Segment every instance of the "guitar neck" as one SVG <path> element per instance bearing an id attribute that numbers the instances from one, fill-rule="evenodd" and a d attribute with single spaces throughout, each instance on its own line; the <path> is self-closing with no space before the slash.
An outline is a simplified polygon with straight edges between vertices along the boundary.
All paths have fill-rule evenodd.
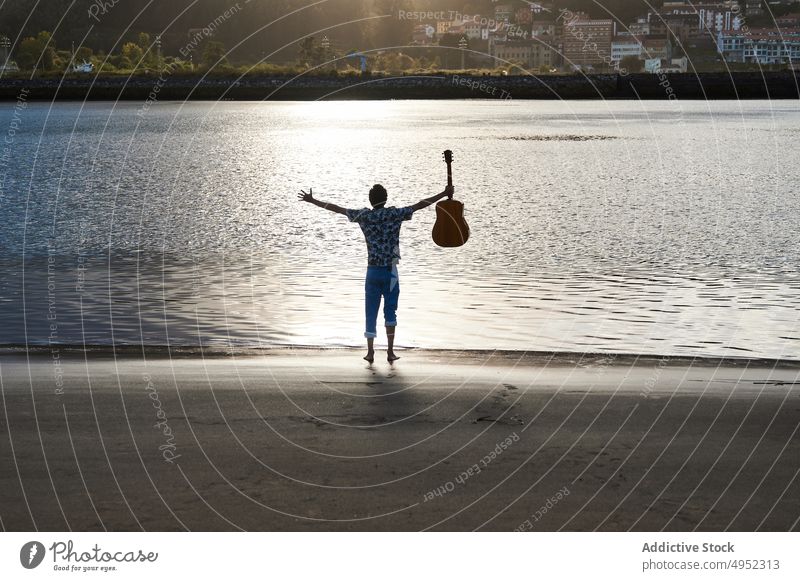
<path id="1" fill-rule="evenodd" d="M 452 180 L 452 175 L 451 162 L 447 161 L 449 162 L 446 162 L 447 168 L 447 185 L 450 187 L 454 186 L 453 185 Z"/>

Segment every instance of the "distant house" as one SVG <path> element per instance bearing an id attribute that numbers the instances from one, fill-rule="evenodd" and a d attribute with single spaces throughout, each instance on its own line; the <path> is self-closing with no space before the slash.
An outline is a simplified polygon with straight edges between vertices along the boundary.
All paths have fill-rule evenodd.
<path id="1" fill-rule="evenodd" d="M 633 36 L 639 37 L 646 36 L 651 34 L 651 27 L 646 17 L 639 17 L 636 21 L 628 25 L 628 33 Z"/>
<path id="2" fill-rule="evenodd" d="M 647 16 L 648 34 L 663 35 L 672 35 L 682 40 L 687 36 L 700 30 L 700 16 L 696 3 L 677 2 L 667 0 L 660 9 L 651 10 Z"/>
<path id="3" fill-rule="evenodd" d="M 457 23 L 450 21 L 437 21 L 436 26 L 436 33 L 438 37 L 440 37 L 449 32 L 452 26 L 453 26 Z"/>
<path id="4" fill-rule="evenodd" d="M 607 66 L 607 59 L 611 60 L 611 43 L 615 26 L 611 19 L 590 19 L 587 14 L 578 12 L 573 19 L 565 23 L 563 27 L 563 58 L 565 65 L 578 69 L 592 68 L 596 66 Z"/>
<path id="5" fill-rule="evenodd" d="M 532 20 L 535 21 L 542 19 L 552 20 L 555 11 L 553 1 L 549 0 L 534 1 L 526 0 L 526 2 L 530 7 L 530 11 L 532 15 Z"/>
<path id="6" fill-rule="evenodd" d="M 494 19 L 498 22 L 510 22 L 514 12 L 513 7 L 509 4 L 499 4 L 495 6 Z"/>
<path id="7" fill-rule="evenodd" d="M 642 54 L 648 59 L 657 59 L 668 60 L 672 58 L 672 44 L 669 36 L 653 36 L 651 35 L 642 39 Z"/>
<path id="8" fill-rule="evenodd" d="M 731 9 L 730 5 L 701 5 L 697 6 L 700 19 L 699 23 L 701 30 L 709 30 L 712 34 L 718 33 L 724 30 L 738 30 L 741 26 L 741 19 L 739 15 Z"/>
<path id="9" fill-rule="evenodd" d="M 669 36 L 647 36 L 640 38 L 627 34 L 614 36 L 611 46 L 611 57 L 617 63 L 628 57 L 635 57 L 646 61 L 651 68 L 659 68 L 665 62 L 671 65 L 672 51 L 672 44 Z M 646 64 L 645 71 L 648 65 Z"/>
<path id="10" fill-rule="evenodd" d="M 465 21 L 463 24 L 463 34 L 469 39 L 486 39 L 487 37 L 484 31 L 488 32 L 488 29 L 484 26 L 483 26 L 478 22 L 472 20 L 470 21 Z"/>
<path id="11" fill-rule="evenodd" d="M 412 43 L 419 45 L 429 45 L 433 43 L 435 37 L 436 29 L 434 26 L 427 24 L 422 24 L 414 27 L 412 34 Z"/>
<path id="12" fill-rule="evenodd" d="M 493 43 L 492 48 L 492 56 L 498 60 L 498 66 L 505 66 L 509 62 L 522 64 L 521 65 L 529 68 L 532 54 L 533 41 L 525 40 L 510 41 L 506 40 Z"/>
<path id="13" fill-rule="evenodd" d="M 724 31 L 717 36 L 717 50 L 727 62 L 744 63 L 744 47 L 746 39 L 746 35 L 742 32 L 730 31 Z"/>
<path id="14" fill-rule="evenodd" d="M 530 65 L 531 69 L 536 70 L 545 67 L 550 68 L 556 64 L 556 52 L 554 43 L 555 39 L 548 35 L 541 35 L 532 41 L 532 45 Z"/>
<path id="15" fill-rule="evenodd" d="M 688 58 L 686 57 L 677 58 L 668 60 L 662 59 L 647 59 L 645 62 L 645 71 L 652 73 L 683 73 L 687 72 L 688 66 Z"/>
<path id="16" fill-rule="evenodd" d="M 656 58 L 654 59 L 646 59 L 644 63 L 644 68 L 645 72 L 652 73 L 656 73 L 660 71 L 662 59 Z"/>
<path id="17" fill-rule="evenodd" d="M 800 13 L 791 13 L 776 18 L 775 21 L 777 28 L 800 28 Z"/>
<path id="18" fill-rule="evenodd" d="M 745 13 L 747 17 L 754 16 L 759 16 L 763 15 L 764 11 L 761 5 L 761 0 L 745 0 Z"/>
<path id="19" fill-rule="evenodd" d="M 497 61 L 497 66 L 505 66 L 508 62 L 517 63 L 530 70 L 537 70 L 541 67 L 551 67 L 554 63 L 554 50 L 551 38 L 544 36 L 534 40 L 514 40 L 498 41 L 492 44 L 492 55 Z"/>
<path id="20" fill-rule="evenodd" d="M 647 18 L 650 28 L 650 34 L 669 35 L 676 37 L 682 42 L 690 36 L 695 35 L 701 32 L 713 36 L 724 30 L 738 30 L 742 23 L 742 17 L 736 3 L 731 1 L 707 2 L 688 2 L 667 0 L 660 9 L 650 11 Z"/>
<path id="21" fill-rule="evenodd" d="M 752 29 L 745 36 L 743 62 L 763 64 L 789 64 L 800 61 L 800 29 Z"/>
<path id="22" fill-rule="evenodd" d="M 717 40 L 717 48 L 719 52 L 727 61 L 734 62 L 752 63 L 762 65 L 785 64 L 791 64 L 800 60 L 800 28 L 765 28 L 761 29 L 752 29 L 746 32 L 738 31 L 721 32 Z"/>
<path id="23" fill-rule="evenodd" d="M 533 17 L 532 12 L 532 7 L 524 6 L 517 9 L 515 13 L 515 22 L 519 25 L 530 25 L 532 21 Z"/>
<path id="24" fill-rule="evenodd" d="M 631 35 L 618 35 L 613 38 L 611 45 L 611 54 L 612 60 L 619 62 L 628 57 L 632 57 L 640 58 L 642 54 L 642 44 L 639 39 Z"/>
<path id="25" fill-rule="evenodd" d="M 708 52 L 716 52 L 717 43 L 716 38 L 706 32 L 697 32 L 697 33 L 690 35 L 682 41 L 682 46 L 685 51 L 687 50 L 695 52 L 699 51 Z"/>
<path id="26" fill-rule="evenodd" d="M 688 57 L 684 56 L 679 58 L 672 58 L 670 62 L 670 66 L 665 68 L 665 72 L 684 73 L 688 72 L 689 64 Z"/>

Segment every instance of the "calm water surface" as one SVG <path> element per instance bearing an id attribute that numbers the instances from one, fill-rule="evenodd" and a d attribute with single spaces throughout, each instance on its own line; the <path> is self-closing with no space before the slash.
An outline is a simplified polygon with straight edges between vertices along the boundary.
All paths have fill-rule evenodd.
<path id="1" fill-rule="evenodd" d="M 443 189 L 445 173 L 441 150 L 453 149 L 456 196 L 465 203 L 473 237 L 462 249 L 439 249 L 430 241 L 434 209 L 424 210 L 403 226 L 398 342 L 419 347 L 581 351 L 800 358 L 798 250 L 800 246 L 800 205 L 798 167 L 800 115 L 796 102 L 638 103 L 634 102 L 399 101 L 393 102 L 239 103 L 161 103 L 142 112 L 140 103 L 31 104 L 14 117 L 14 103 L 0 105 L 0 126 L 3 136 L 0 248 L 0 343 L 139 343 L 185 345 L 361 345 L 365 248 L 359 228 L 342 217 L 296 201 L 295 191 L 312 186 L 319 197 L 347 207 L 363 207 L 370 184 L 383 182 L 394 205 L 407 205 Z"/>

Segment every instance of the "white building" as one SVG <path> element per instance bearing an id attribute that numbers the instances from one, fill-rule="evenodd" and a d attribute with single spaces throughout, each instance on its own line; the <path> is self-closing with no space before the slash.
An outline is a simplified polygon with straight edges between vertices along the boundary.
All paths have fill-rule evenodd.
<path id="1" fill-rule="evenodd" d="M 728 62 L 744 62 L 744 47 L 746 36 L 744 33 L 733 31 L 723 31 L 717 35 L 717 50 Z"/>
<path id="2" fill-rule="evenodd" d="M 673 58 L 668 62 L 662 61 L 661 71 L 664 73 L 686 73 L 688 69 L 688 58 L 684 56 L 679 58 Z"/>
<path id="3" fill-rule="evenodd" d="M 741 28 L 743 17 L 738 3 L 733 1 L 711 2 L 700 2 L 666 1 L 660 9 L 650 11 L 647 18 L 650 28 L 650 34 L 673 35 L 684 41 L 687 37 L 701 33 L 709 33 L 715 36 L 723 30 L 737 30 Z"/>
<path id="4" fill-rule="evenodd" d="M 724 58 L 732 62 L 754 63 L 763 65 L 778 64 L 791 64 L 800 60 L 800 29 L 752 29 L 748 33 L 738 32 L 724 32 L 719 35 L 717 41 L 717 48 Z"/>
<path id="5" fill-rule="evenodd" d="M 651 28 L 649 23 L 646 17 L 639 17 L 636 21 L 628 25 L 628 33 L 633 36 L 639 37 L 644 36 L 651 34 Z"/>
<path id="6" fill-rule="evenodd" d="M 698 5 L 697 10 L 699 18 L 699 24 L 700 30 L 709 30 L 718 33 L 724 30 L 739 30 L 741 27 L 741 16 L 736 12 L 732 11 L 729 6 L 721 5 Z"/>
<path id="7" fill-rule="evenodd" d="M 641 40 L 631 35 L 617 35 L 612 39 L 611 48 L 611 59 L 620 63 L 624 58 L 633 56 L 643 60 L 669 60 L 672 55 L 672 47 L 669 37 L 645 37 Z"/>
<path id="8" fill-rule="evenodd" d="M 618 62 L 627 57 L 633 56 L 639 58 L 642 52 L 642 44 L 636 37 L 628 35 L 621 35 L 613 38 L 611 45 L 611 59 Z"/>
<path id="9" fill-rule="evenodd" d="M 484 39 L 488 38 L 488 29 L 480 24 L 480 23 L 473 20 L 468 20 L 463 22 L 464 34 L 468 39 Z"/>
<path id="10" fill-rule="evenodd" d="M 654 58 L 645 60 L 645 71 L 653 74 L 664 73 L 683 73 L 687 72 L 688 65 L 688 61 L 687 57 L 680 57 L 682 58 L 668 59 Z"/>

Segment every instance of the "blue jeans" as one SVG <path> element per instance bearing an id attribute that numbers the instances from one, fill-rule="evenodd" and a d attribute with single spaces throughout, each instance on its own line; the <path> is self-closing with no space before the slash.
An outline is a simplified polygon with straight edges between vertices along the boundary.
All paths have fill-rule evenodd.
<path id="1" fill-rule="evenodd" d="M 396 267 L 388 266 L 368 266 L 365 284 L 365 305 L 366 325 L 365 338 L 373 338 L 377 336 L 377 317 L 382 297 L 384 302 L 384 317 L 386 326 L 397 326 L 396 312 L 399 296 L 399 277 Z"/>

